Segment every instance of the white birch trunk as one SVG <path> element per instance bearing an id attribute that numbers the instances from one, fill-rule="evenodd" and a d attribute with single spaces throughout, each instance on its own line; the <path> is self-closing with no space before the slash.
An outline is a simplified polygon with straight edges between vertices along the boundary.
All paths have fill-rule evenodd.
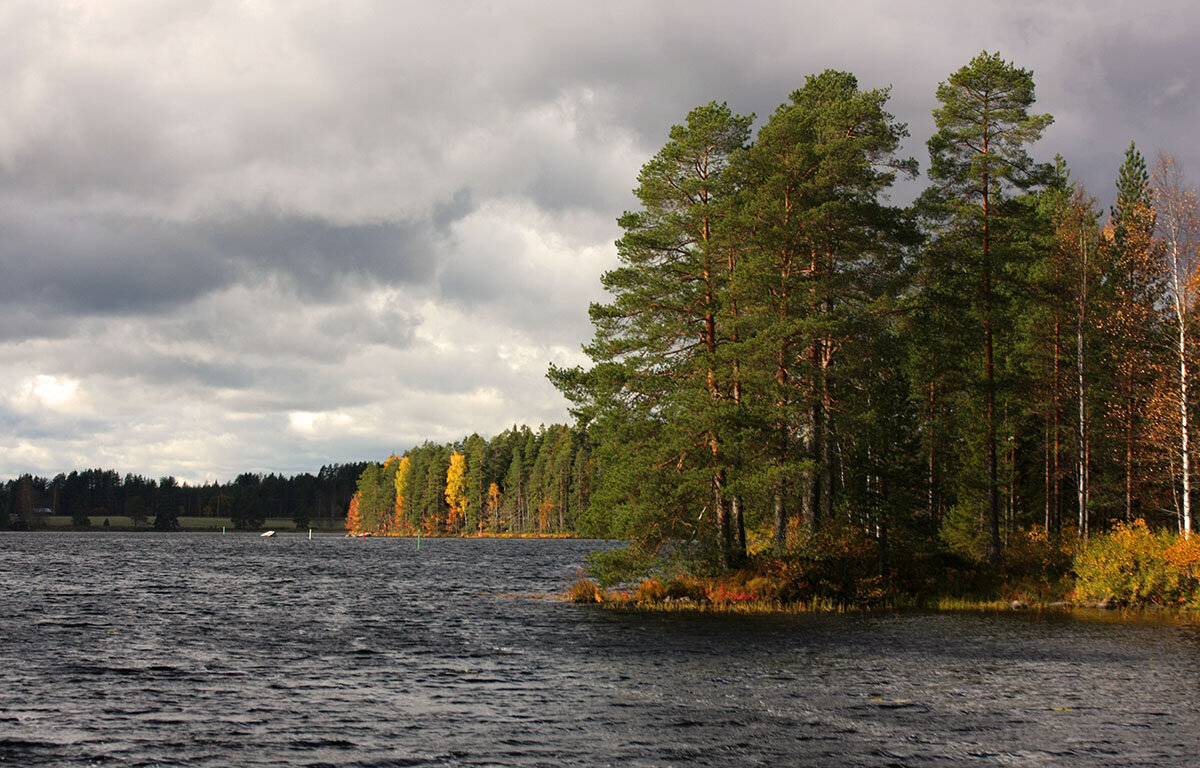
<path id="1" fill-rule="evenodd" d="M 1163 233 L 1169 260 L 1168 271 L 1172 303 L 1178 325 L 1178 340 L 1180 427 L 1181 492 L 1180 505 L 1182 535 L 1189 538 L 1192 527 L 1190 504 L 1190 442 L 1188 412 L 1188 353 L 1187 322 L 1192 303 L 1193 282 L 1196 278 L 1197 256 L 1197 229 L 1200 213 L 1195 191 L 1183 186 L 1180 170 L 1170 157 L 1160 154 L 1153 176 L 1153 182 L 1160 229 Z"/>
<path id="2" fill-rule="evenodd" d="M 1078 449 L 1077 454 L 1078 476 L 1078 534 L 1086 538 L 1087 532 L 1086 498 L 1087 494 L 1086 432 L 1085 411 L 1085 382 L 1083 366 L 1083 342 L 1082 323 L 1080 323 L 1077 333 L 1077 359 L 1076 364 L 1078 380 Z"/>
<path id="3" fill-rule="evenodd" d="M 1189 538 L 1192 529 L 1190 507 L 1190 465 L 1189 430 L 1187 406 L 1188 402 L 1187 389 L 1188 385 L 1186 323 L 1182 302 L 1177 291 L 1176 309 L 1179 327 L 1178 342 L 1178 349 L 1180 372 L 1180 400 L 1181 456 L 1183 535 Z"/>
<path id="4" fill-rule="evenodd" d="M 1191 531 L 1190 494 L 1190 457 L 1187 390 L 1188 384 L 1186 316 L 1188 303 L 1186 295 L 1188 276 L 1188 266 L 1181 251 L 1178 234 L 1173 231 L 1170 236 L 1169 245 L 1171 258 L 1171 279 L 1175 313 L 1178 326 L 1178 339 L 1177 348 L 1179 368 L 1180 439 L 1181 477 L 1182 492 L 1181 496 L 1182 532 L 1185 538 L 1190 536 Z M 1168 226 L 1174 228 L 1176 222 L 1169 222 Z"/>
<path id="5" fill-rule="evenodd" d="M 1081 231 L 1080 240 L 1080 267 L 1079 306 L 1077 318 L 1077 355 L 1076 364 L 1078 383 L 1078 533 L 1086 539 L 1088 534 L 1089 522 L 1087 511 L 1088 492 L 1087 439 L 1087 431 L 1085 406 L 1086 392 L 1084 366 L 1084 327 L 1086 319 L 1087 291 L 1087 244 Z"/>

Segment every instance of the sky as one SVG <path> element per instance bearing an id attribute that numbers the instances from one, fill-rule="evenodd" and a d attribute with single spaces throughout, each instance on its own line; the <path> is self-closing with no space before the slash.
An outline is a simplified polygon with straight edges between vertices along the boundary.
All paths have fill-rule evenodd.
<path id="1" fill-rule="evenodd" d="M 1131 139 L 1151 159 L 1162 150 L 1200 174 L 1200 151 L 1193 139 L 1200 114 L 1200 6 L 1189 2 L 930 2 L 472 1 L 449 2 L 110 0 L 100 3 L 14 0 L 0 8 L 0 309 L 0 479 L 94 467 L 199 482 L 250 472 L 312 473 L 325 464 L 380 458 L 420 443 L 569 420 L 566 402 L 544 378 L 548 365 L 585 364 L 589 302 L 604 300 L 599 275 L 616 265 L 617 215 L 634 207 L 636 174 L 691 108 L 714 100 L 764 120 L 809 75 L 830 68 L 853 72 L 863 88 L 892 87 L 890 109 L 911 131 L 904 152 L 926 168 L 936 85 L 985 49 L 1034 72 L 1039 110 L 1056 118 L 1032 153 L 1045 161 L 1060 153 L 1100 205 L 1110 205 L 1116 170 Z M 894 201 L 907 203 L 922 181 L 895 190 Z"/>

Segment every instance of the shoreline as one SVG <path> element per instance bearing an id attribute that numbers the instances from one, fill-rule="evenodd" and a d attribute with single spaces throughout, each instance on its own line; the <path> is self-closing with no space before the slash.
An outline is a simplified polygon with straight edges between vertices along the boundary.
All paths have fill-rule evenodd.
<path id="1" fill-rule="evenodd" d="M 1069 616 L 1108 621 L 1162 621 L 1191 624 L 1200 623 L 1200 609 L 1155 605 L 1127 605 L 1064 601 L 1043 602 L 1017 605 L 1020 601 L 992 600 L 972 600 L 948 597 L 925 600 L 900 600 L 876 604 L 850 605 L 819 600 L 784 603 L 777 601 L 753 600 L 728 602 L 686 600 L 640 601 L 620 595 L 597 600 L 581 600 L 568 591 L 554 595 L 561 602 L 592 606 L 605 610 L 650 614 L 683 613 L 722 615 L 770 616 L 926 613 L 1050 616 Z"/>
<path id="2" fill-rule="evenodd" d="M 147 533 L 221 533 L 223 528 L 226 534 L 258 534 L 273 529 L 277 535 L 307 535 L 310 530 L 314 534 L 330 535 L 345 538 L 422 539 L 527 539 L 574 540 L 586 538 L 573 534 L 541 533 L 502 533 L 475 535 L 455 535 L 442 533 L 430 534 L 391 534 L 369 533 L 365 535 L 348 533 L 343 527 L 315 526 L 296 527 L 290 519 L 286 524 L 274 524 L 270 521 L 260 528 L 237 528 L 231 522 L 201 524 L 189 523 L 170 530 L 158 530 L 151 524 L 141 526 L 94 523 L 88 528 L 59 523 L 24 529 L 9 528 L 5 530 L 15 533 L 77 533 L 100 532 Z"/>

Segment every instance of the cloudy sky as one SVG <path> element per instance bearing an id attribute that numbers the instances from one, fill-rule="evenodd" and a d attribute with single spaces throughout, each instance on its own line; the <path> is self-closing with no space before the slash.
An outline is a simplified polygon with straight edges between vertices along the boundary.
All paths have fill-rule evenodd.
<path id="1" fill-rule="evenodd" d="M 1077 178 L 1106 206 L 1123 150 L 1133 138 L 1148 156 L 1162 149 L 1200 173 L 1197 145 L 1200 7 L 1188 2 L 819 2 L 520 2 L 289 2 L 172 0 L 16 1 L 0 4 L 0 332 L 0 478 L 94 466 L 197 481 L 252 471 L 311 472 L 326 463 L 378 458 L 420 442 L 567 419 L 565 403 L 544 378 L 548 363 L 583 363 L 578 346 L 590 336 L 587 302 L 602 298 L 598 276 L 615 263 L 616 215 L 632 206 L 635 174 L 692 106 L 716 100 L 765 117 L 811 74 L 832 67 L 854 72 L 864 87 L 893 86 L 892 111 L 911 126 L 907 152 L 924 162 L 936 84 L 985 48 L 1035 71 L 1040 109 L 1057 118 L 1034 154 L 1064 154 Z"/>

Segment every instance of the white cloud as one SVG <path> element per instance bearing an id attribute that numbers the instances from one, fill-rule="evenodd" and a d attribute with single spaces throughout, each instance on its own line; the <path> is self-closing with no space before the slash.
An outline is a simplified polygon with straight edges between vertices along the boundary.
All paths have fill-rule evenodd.
<path id="1" fill-rule="evenodd" d="M 49 375 L 38 375 L 27 384 L 28 392 L 45 406 L 51 408 L 60 408 L 70 405 L 75 398 L 80 382 L 68 378 Z"/>
<path id="2" fill-rule="evenodd" d="M 341 413 L 334 413 L 293 411 L 288 414 L 288 419 L 291 429 L 305 436 L 312 436 L 319 432 L 336 431 L 344 431 L 354 423 L 349 415 Z"/>

